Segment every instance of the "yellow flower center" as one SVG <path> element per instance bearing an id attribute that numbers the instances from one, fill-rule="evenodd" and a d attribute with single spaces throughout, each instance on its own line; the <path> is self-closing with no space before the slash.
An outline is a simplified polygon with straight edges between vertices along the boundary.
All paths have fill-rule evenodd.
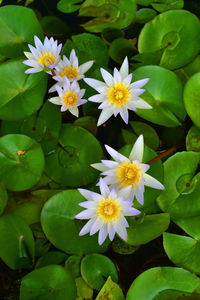
<path id="1" fill-rule="evenodd" d="M 65 105 L 65 106 L 70 107 L 72 107 L 76 105 L 78 101 L 78 97 L 76 93 L 72 91 L 68 91 L 64 93 L 63 97 L 63 101 Z"/>
<path id="2" fill-rule="evenodd" d="M 78 77 L 78 72 L 77 68 L 76 68 L 72 66 L 68 66 L 66 67 L 60 72 L 60 76 L 63 78 L 65 76 L 69 79 L 71 79 L 77 77 Z"/>
<path id="3" fill-rule="evenodd" d="M 113 104 L 117 106 L 121 106 L 127 104 L 130 98 L 130 91 L 128 89 L 127 85 L 122 83 L 117 83 L 119 84 L 116 84 L 112 87 L 108 89 L 107 96 L 108 100 Z"/>
<path id="4" fill-rule="evenodd" d="M 97 217 L 101 218 L 104 222 L 104 223 L 116 221 L 115 220 L 120 216 L 121 212 L 121 208 L 118 202 L 114 199 L 111 199 L 107 198 L 102 201 L 98 203 L 97 213 Z"/>
<path id="5" fill-rule="evenodd" d="M 141 179 L 142 173 L 141 167 L 136 163 L 134 162 L 132 163 L 128 162 L 124 162 L 126 163 L 121 163 L 120 165 L 117 169 L 116 174 L 118 178 L 118 183 L 124 187 L 127 186 L 131 185 L 135 185 L 139 183 Z"/>
<path id="6" fill-rule="evenodd" d="M 57 59 L 51 52 L 47 52 L 43 50 L 41 55 L 38 60 L 38 63 L 43 66 L 47 66 L 46 67 L 50 65 L 52 65 L 56 63 Z"/>

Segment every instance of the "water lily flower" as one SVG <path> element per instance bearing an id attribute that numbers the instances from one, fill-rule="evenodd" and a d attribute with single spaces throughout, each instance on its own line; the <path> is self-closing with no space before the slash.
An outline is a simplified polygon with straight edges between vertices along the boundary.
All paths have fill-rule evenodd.
<path id="1" fill-rule="evenodd" d="M 54 104 L 61 105 L 61 112 L 68 110 L 74 115 L 75 115 L 77 118 L 79 114 L 78 107 L 79 106 L 87 102 L 87 100 L 81 98 L 83 97 L 85 93 L 85 89 L 80 89 L 79 85 L 78 84 L 75 80 L 71 83 L 67 77 L 64 77 L 63 82 L 63 87 L 56 85 L 56 89 L 58 93 L 58 95 L 59 96 L 50 98 L 49 101 Z"/>
<path id="2" fill-rule="evenodd" d="M 118 152 L 109 146 L 105 145 L 107 151 L 111 156 L 115 160 L 103 160 L 99 163 L 92 164 L 91 166 L 98 170 L 102 172 L 101 175 L 105 175 L 104 179 L 107 184 L 113 187 L 117 186 L 121 190 L 121 194 L 132 201 L 135 195 L 139 203 L 143 204 L 144 200 L 143 198 L 144 190 L 144 186 L 148 186 L 157 189 L 164 189 L 164 187 L 158 180 L 146 173 L 150 167 L 150 165 L 142 163 L 144 147 L 143 135 L 140 135 L 133 146 L 130 154 L 128 158 Z"/>
<path id="3" fill-rule="evenodd" d="M 89 233 L 92 235 L 99 231 L 98 239 L 98 243 L 101 245 L 105 240 L 108 234 L 111 241 L 112 241 L 116 232 L 123 240 L 127 240 L 127 233 L 126 228 L 129 227 L 128 223 L 125 216 L 132 216 L 140 214 L 140 211 L 132 207 L 132 203 L 128 201 L 124 200 L 119 191 L 112 189 L 110 190 L 104 180 L 101 177 L 99 184 L 101 194 L 100 194 L 83 189 L 78 189 L 82 196 L 88 200 L 78 204 L 86 209 L 81 212 L 74 217 L 80 219 L 90 219 L 84 226 L 81 230 L 79 234 L 81 236 Z"/>
<path id="4" fill-rule="evenodd" d="M 85 82 L 100 93 L 89 98 L 88 100 L 94 102 L 101 103 L 98 108 L 102 110 L 98 121 L 97 126 L 101 125 L 113 115 L 113 113 L 115 117 L 119 114 L 127 125 L 129 119 L 128 110 L 136 111 L 137 108 L 146 109 L 151 109 L 152 107 L 138 96 L 146 90 L 141 88 L 150 80 L 147 78 L 131 83 L 132 78 L 132 74 L 128 74 L 129 70 L 128 61 L 127 56 L 123 62 L 119 72 L 115 67 L 113 77 L 109 72 L 102 68 L 100 70 L 105 83 L 95 79 L 89 78 L 84 78 Z"/>
<path id="5" fill-rule="evenodd" d="M 52 78 L 59 82 L 62 82 L 64 76 L 66 76 L 70 81 L 75 80 L 80 80 L 84 78 L 84 74 L 90 69 L 94 62 L 94 60 L 89 61 L 79 66 L 78 57 L 77 57 L 74 49 L 72 49 L 69 59 L 64 55 L 62 61 L 61 59 L 55 68 L 55 76 Z M 49 92 L 53 92 L 56 90 L 54 84 L 49 90 Z"/>
<path id="6" fill-rule="evenodd" d="M 48 71 L 49 69 L 53 69 L 59 61 L 60 57 L 59 55 L 62 47 L 62 44 L 57 45 L 57 41 L 54 41 L 53 37 L 52 36 L 49 40 L 46 36 L 44 40 L 44 45 L 37 36 L 34 36 L 34 39 L 36 48 L 29 44 L 28 46 L 31 51 L 32 52 L 24 52 L 25 56 L 29 59 L 22 62 L 31 67 L 24 72 L 27 73 L 34 73 L 39 72 L 43 70 Z"/>

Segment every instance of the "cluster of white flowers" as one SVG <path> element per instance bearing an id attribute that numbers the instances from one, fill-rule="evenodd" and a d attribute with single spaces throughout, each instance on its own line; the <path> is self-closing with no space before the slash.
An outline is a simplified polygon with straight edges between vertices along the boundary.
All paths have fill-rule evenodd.
<path id="1" fill-rule="evenodd" d="M 88 102 L 83 97 L 85 93 L 85 89 L 80 89 L 78 81 L 82 79 L 99 93 L 89 98 L 88 101 L 96 102 L 101 103 L 98 108 L 102 110 L 97 125 L 101 125 L 113 115 L 116 117 L 119 113 L 126 124 L 128 123 L 128 110 L 134 111 L 138 108 L 145 109 L 151 109 L 151 106 L 139 97 L 146 90 L 141 88 L 150 80 L 147 78 L 131 83 L 133 74 L 129 74 L 128 58 L 125 58 L 119 71 L 115 68 L 112 76 L 109 72 L 102 68 L 100 70 L 103 78 L 105 82 L 90 78 L 85 78 L 84 75 L 93 65 L 94 61 L 89 61 L 79 66 L 79 62 L 74 49 L 71 52 L 69 59 L 65 56 L 60 60 L 60 53 L 62 46 L 57 43 L 53 38 L 45 38 L 44 44 L 35 36 L 34 38 L 36 47 L 29 45 L 30 52 L 25 52 L 27 59 L 23 63 L 31 67 L 24 72 L 29 73 L 34 73 L 42 70 L 52 75 L 56 82 L 48 92 L 57 92 L 58 96 L 50 98 L 49 101 L 55 104 L 61 105 L 61 112 L 68 110 L 78 118 L 78 106 Z M 127 240 L 127 233 L 126 228 L 129 226 L 125 216 L 133 216 L 141 213 L 138 209 L 133 208 L 133 201 L 135 196 L 139 203 L 143 204 L 144 185 L 159 189 L 164 189 L 163 185 L 154 178 L 146 173 L 150 166 L 142 162 L 144 146 L 143 137 L 141 134 L 135 143 L 128 158 L 124 156 L 109 146 L 105 145 L 107 151 L 114 160 L 103 160 L 99 163 L 94 164 L 91 166 L 102 172 L 101 175 L 106 176 L 98 182 L 101 194 L 96 193 L 83 189 L 79 189 L 79 191 L 87 201 L 78 204 L 86 209 L 74 217 L 80 219 L 89 219 L 82 229 L 79 234 L 82 235 L 89 233 L 92 235 L 99 231 L 98 241 L 101 246 L 108 234 L 112 242 L 116 232 L 123 240 Z"/>
<path id="2" fill-rule="evenodd" d="M 128 110 L 136 111 L 137 108 L 144 109 L 151 109 L 152 107 L 139 97 L 145 90 L 141 88 L 150 80 L 147 78 L 131 83 L 132 79 L 132 74 L 129 74 L 128 60 L 126 56 L 119 71 L 115 68 L 112 76 L 109 72 L 102 68 L 100 70 L 103 78 L 105 82 L 90 78 L 85 78 L 84 74 L 91 68 L 94 62 L 93 60 L 87 62 L 79 66 L 78 57 L 77 57 L 74 49 L 72 49 L 69 59 L 64 55 L 62 60 L 60 57 L 60 52 L 63 44 L 59 44 L 52 37 L 49 39 L 45 37 L 43 45 L 38 37 L 34 35 L 35 47 L 28 45 L 31 52 L 24 52 L 27 58 L 23 63 L 31 67 L 24 72 L 27 73 L 34 73 L 44 71 L 52 75 L 56 82 L 48 92 L 57 92 L 58 96 L 50 98 L 49 101 L 53 103 L 61 106 L 61 112 L 68 110 L 78 118 L 78 106 L 79 106 L 87 102 L 83 97 L 85 93 L 85 89 L 80 89 L 78 81 L 82 79 L 99 93 L 89 98 L 88 101 L 101 103 L 99 107 L 102 111 L 96 126 L 99 126 L 109 119 L 113 114 L 115 117 L 119 114 L 127 125 L 128 121 Z"/>

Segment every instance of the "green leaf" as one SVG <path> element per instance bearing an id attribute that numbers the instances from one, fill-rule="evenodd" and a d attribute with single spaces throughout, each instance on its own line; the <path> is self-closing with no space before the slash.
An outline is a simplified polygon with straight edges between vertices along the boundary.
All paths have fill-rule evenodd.
<path id="1" fill-rule="evenodd" d="M 34 241 L 32 233 L 26 222 L 18 216 L 8 214 L 0 217 L 0 245 L 1 243 L 0 252 L 0 256 L 3 261 L 12 269 L 25 268 L 30 268 L 32 264 L 32 261 L 34 253 Z"/>
<path id="2" fill-rule="evenodd" d="M 84 63 L 90 60 L 94 60 L 95 62 L 95 66 L 104 67 L 106 67 L 108 63 L 109 56 L 108 55 L 108 50 L 105 44 L 101 38 L 95 35 L 87 33 L 83 33 L 76 35 L 72 36 L 72 42 L 69 40 L 65 43 L 62 50 L 62 54 L 69 56 L 70 52 L 71 52 L 72 48 L 74 48 L 78 57 L 80 63 Z"/>
<path id="3" fill-rule="evenodd" d="M 80 256 L 74 255 L 72 255 L 66 260 L 65 265 L 65 269 L 69 271 L 74 279 L 75 278 L 76 278 L 80 276 L 80 265 L 82 257 Z"/>
<path id="4" fill-rule="evenodd" d="M 57 4 L 57 9 L 64 13 L 71 13 L 77 11 L 80 7 L 80 2 L 82 2 L 82 0 L 60 0 Z"/>
<path id="5" fill-rule="evenodd" d="M 61 264 L 66 260 L 68 256 L 64 253 L 59 251 L 51 251 L 44 254 L 44 255 L 39 258 L 35 266 L 35 269 L 41 268 L 49 265 L 56 264 Z"/>
<path id="6" fill-rule="evenodd" d="M 173 223 L 174 222 L 180 227 L 188 234 L 199 241 L 200 241 L 200 233 L 199 229 L 200 225 L 200 219 L 199 215 L 197 216 L 182 218 L 177 218 L 173 219 Z"/>
<path id="7" fill-rule="evenodd" d="M 182 86 L 179 80 L 174 73 L 161 67 L 157 66 L 143 66 L 134 71 L 133 75 L 134 81 L 146 78 L 150 78 L 149 82 L 144 86 L 146 91 L 140 97 L 152 106 L 152 109 L 137 109 L 136 114 L 147 120 L 157 124 L 169 127 L 174 127 L 180 125 L 179 119 L 184 120 L 186 115 L 182 95 Z"/>
<path id="8" fill-rule="evenodd" d="M 157 12 L 154 10 L 150 8 L 143 8 L 139 9 L 136 13 L 136 23 L 143 24 L 147 23 L 148 22 L 152 19 L 157 15 Z"/>
<path id="9" fill-rule="evenodd" d="M 129 289 L 127 295 L 126 300 L 140 299 L 141 300 L 152 300 L 162 291 L 169 290 L 173 290 L 192 293 L 193 292 L 200 292 L 200 279 L 196 276 L 187 271 L 180 268 L 166 267 L 157 267 L 148 270 L 144 272 L 136 278 Z"/>
<path id="10" fill-rule="evenodd" d="M 116 283 L 112 281 L 111 277 L 109 276 L 107 280 L 102 288 L 96 298 L 96 300 L 101 300 L 105 299 L 110 300 L 125 300 L 125 298 L 121 289 Z"/>
<path id="11" fill-rule="evenodd" d="M 90 236 L 89 235 L 79 236 L 79 233 L 85 222 L 74 218 L 82 209 L 78 204 L 85 200 L 77 190 L 68 190 L 57 194 L 48 200 L 45 204 L 42 211 L 41 216 L 41 223 L 45 234 L 52 244 L 57 248 L 70 254 L 80 255 L 103 251 L 108 247 L 109 241 L 108 239 L 104 242 L 102 246 L 98 246 L 98 241 L 97 234 Z"/>
<path id="12" fill-rule="evenodd" d="M 187 136 L 186 137 L 186 145 L 187 151 L 189 151 L 200 152 L 200 128 L 199 130 L 196 126 L 192 126 L 188 132 Z"/>
<path id="13" fill-rule="evenodd" d="M 162 234 L 168 227 L 170 222 L 170 218 L 169 214 L 165 213 L 161 214 L 148 215 L 143 218 L 139 219 L 131 218 L 128 219 L 129 227 L 127 228 L 127 232 L 128 236 L 127 241 L 128 244 L 136 246 L 140 245 L 145 244 L 156 238 Z"/>
<path id="14" fill-rule="evenodd" d="M 193 60 L 198 53 L 200 49 L 200 42 L 198 38 L 200 34 L 200 23 L 197 17 L 189 11 L 175 9 L 177 10 L 171 10 L 158 15 L 151 21 L 145 25 L 140 33 L 138 43 L 138 48 L 140 53 L 154 52 L 159 50 L 164 49 L 160 63 L 160 65 L 166 68 L 171 69 L 176 69 L 181 67 L 187 64 Z"/>
<path id="15" fill-rule="evenodd" d="M 74 279 L 71 277 L 70 273 L 66 272 L 64 268 L 60 266 L 56 265 L 50 265 L 52 266 L 47 266 L 33 271 L 29 273 L 23 277 L 20 289 L 20 300 L 30 300 L 34 299 L 53 300 L 61 300 L 65 299 L 76 300 L 76 288 Z"/>
<path id="16" fill-rule="evenodd" d="M 16 215 L 17 215 L 23 219 L 25 220 L 28 225 L 33 224 L 39 222 L 40 222 L 40 220 L 41 206 L 35 203 L 30 201 L 31 202 L 26 202 L 19 205 L 16 209 L 11 212 Z"/>
<path id="17" fill-rule="evenodd" d="M 94 17 L 95 18 L 87 22 L 82 25 L 86 30 L 93 32 L 100 32 L 107 27 L 122 28 L 128 27 L 134 19 L 136 11 L 136 0 L 113 0 L 97 2 L 96 0 L 85 0 L 80 8 L 79 16 Z"/>
<path id="18" fill-rule="evenodd" d="M 85 300 L 83 299 L 89 300 L 93 300 L 93 291 L 86 283 L 82 278 L 83 277 L 79 277 L 75 279 L 77 288 L 77 296 L 76 300 Z"/>
<path id="19" fill-rule="evenodd" d="M 88 255 L 82 259 L 81 264 L 81 274 L 83 278 L 90 287 L 96 290 L 100 290 L 109 276 L 116 282 L 118 281 L 118 276 L 116 268 L 113 262 L 107 257 L 103 255 L 97 254 L 90 254 L 92 255 Z"/>
<path id="20" fill-rule="evenodd" d="M 33 38 L 35 34 L 41 39 L 43 35 L 42 29 L 32 9 L 26 8 L 21 6 L 9 5 L 5 5 L 0 8 L 0 37 L 1 35 L 0 44 L 0 55 L 11 58 L 22 56 L 24 51 L 27 50 L 27 43 L 33 44 Z M 2 79 L 4 78 L 0 76 Z"/>
<path id="21" fill-rule="evenodd" d="M 124 32 L 121 30 L 116 28 L 110 27 L 106 28 L 101 32 L 102 39 L 106 41 L 109 45 L 111 43 L 116 39 L 125 37 L 124 36 Z"/>
<path id="22" fill-rule="evenodd" d="M 197 183 L 199 179 L 192 178 L 199 162 L 199 153 L 191 152 L 180 152 L 167 159 L 167 160 L 164 164 L 164 183 L 165 189 L 160 194 L 157 199 L 158 204 L 163 211 L 168 212 L 174 217 L 191 216 L 197 214 L 196 210 L 196 206 L 198 203 L 198 199 L 196 199 L 196 194 L 198 194 L 199 186 Z M 195 194 L 193 197 L 193 192 L 195 192 Z"/>
<path id="23" fill-rule="evenodd" d="M 91 116 L 86 116 L 79 118 L 72 123 L 76 126 L 78 126 L 82 127 L 86 129 L 90 132 L 95 136 L 96 136 L 97 132 L 97 122 L 96 118 L 95 118 Z"/>
<path id="24" fill-rule="evenodd" d="M 128 57 L 132 57 L 137 51 L 135 46 L 136 40 L 128 40 L 124 38 L 116 38 L 111 44 L 109 50 L 109 54 L 112 59 L 116 62 L 120 64 L 121 64 L 126 56 Z"/>
<path id="25" fill-rule="evenodd" d="M 7 192 L 5 187 L 3 183 L 1 181 L 0 184 L 0 215 L 2 214 L 7 204 L 8 198 Z"/>
<path id="26" fill-rule="evenodd" d="M 186 110 L 188 114 L 196 126 L 200 128 L 200 108 L 199 97 L 200 77 L 200 72 L 199 72 L 195 74 L 187 81 L 187 82 L 184 88 L 184 102 Z"/>
<path id="27" fill-rule="evenodd" d="M 199 259 L 200 251 L 200 245 L 199 241 L 196 241 L 196 240 L 189 237 L 168 233 L 164 233 L 163 236 L 163 244 L 165 251 L 169 258 L 174 264 L 190 271 L 199 275 L 200 273 Z"/>
<path id="28" fill-rule="evenodd" d="M 160 12 L 163 12 L 169 10 L 175 9 L 179 9 L 183 8 L 184 4 L 184 1 L 182 0 L 153 0 L 153 3 L 151 4 L 153 8 Z"/>
<path id="29" fill-rule="evenodd" d="M 112 243 L 112 248 L 115 253 L 118 253 L 124 255 L 128 255 L 134 253 L 138 248 L 139 247 L 132 246 L 128 244 L 127 243 L 116 236 L 113 242 Z"/>
<path id="30" fill-rule="evenodd" d="M 47 35 L 47 32 L 50 35 L 57 34 L 62 35 L 66 34 L 70 34 L 70 29 L 66 24 L 65 22 L 64 22 L 59 18 L 55 16 L 45 16 L 40 19 L 40 23 L 46 35 Z"/>
<path id="31" fill-rule="evenodd" d="M 34 186 L 38 181 L 43 171 L 44 165 L 44 156 L 40 145 L 30 138 L 26 136 L 22 135 L 14 134 L 10 134 L 0 138 L 0 163 L 1 167 L 0 172 L 0 178 L 7 188 L 8 189 L 14 191 L 20 191 L 28 189 Z"/>
<path id="32" fill-rule="evenodd" d="M 63 124 L 59 140 L 59 145 L 56 150 L 48 154 L 46 158 L 46 167 L 45 171 L 50 178 L 56 182 L 64 186 L 77 187 L 91 183 L 95 181 L 97 177 L 98 172 L 91 167 L 90 168 L 90 164 L 100 161 L 102 155 L 102 151 L 101 147 L 99 143 L 94 136 L 85 129 L 80 127 L 74 126 L 71 124 Z"/>
<path id="33" fill-rule="evenodd" d="M 1 77 L 0 86 L 0 119 L 5 120 L 16 120 L 23 119 L 37 111 L 40 107 L 43 101 L 44 96 L 46 91 L 47 83 L 47 74 L 41 72 L 34 74 L 28 75 L 24 73 L 27 68 L 23 63 L 22 58 L 17 60 L 10 60 L 0 65 L 0 79 Z M 17 76 L 13 76 L 14 73 Z"/>

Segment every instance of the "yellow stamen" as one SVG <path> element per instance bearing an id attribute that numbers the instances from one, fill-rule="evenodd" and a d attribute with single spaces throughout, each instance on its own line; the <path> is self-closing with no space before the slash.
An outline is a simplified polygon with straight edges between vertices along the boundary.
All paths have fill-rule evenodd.
<path id="1" fill-rule="evenodd" d="M 72 91 L 68 91 L 64 93 L 63 97 L 63 101 L 65 105 L 65 106 L 70 107 L 72 107 L 76 105 L 78 101 L 78 97 L 76 93 Z"/>
<path id="2" fill-rule="evenodd" d="M 41 55 L 38 60 L 38 63 L 43 66 L 47 66 L 46 67 L 50 65 L 52 65 L 56 63 L 57 59 L 51 52 L 47 52 L 43 50 Z"/>
<path id="3" fill-rule="evenodd" d="M 108 90 L 107 95 L 108 100 L 113 104 L 117 106 L 122 106 L 128 103 L 128 102 L 130 98 L 130 91 L 128 89 L 127 85 L 122 83 L 117 83 L 119 84 L 116 84 Z"/>
<path id="4" fill-rule="evenodd" d="M 98 207 L 96 213 L 97 211 L 97 217 L 101 218 L 104 222 L 104 223 L 116 221 L 115 220 L 120 216 L 121 212 L 121 208 L 118 202 L 114 199 L 111 199 L 107 198 L 102 201 L 98 203 Z"/>
<path id="5" fill-rule="evenodd" d="M 17 153 L 18 156 L 23 155 L 24 155 L 26 151 L 24 150 L 25 151 L 21 150 L 18 150 Z"/>
<path id="6" fill-rule="evenodd" d="M 65 76 L 69 79 L 75 78 L 76 77 L 77 79 L 78 75 L 78 71 L 77 68 L 76 68 L 72 66 L 68 66 L 66 67 L 60 72 L 60 76 L 63 78 Z"/>
<path id="7" fill-rule="evenodd" d="M 124 162 L 126 163 L 121 163 L 119 167 L 117 169 L 116 174 L 118 178 L 118 183 L 124 187 L 127 186 L 132 185 L 136 185 L 140 182 L 142 174 L 142 172 L 141 168 L 137 163 L 133 162 L 134 163 L 128 162 Z"/>

